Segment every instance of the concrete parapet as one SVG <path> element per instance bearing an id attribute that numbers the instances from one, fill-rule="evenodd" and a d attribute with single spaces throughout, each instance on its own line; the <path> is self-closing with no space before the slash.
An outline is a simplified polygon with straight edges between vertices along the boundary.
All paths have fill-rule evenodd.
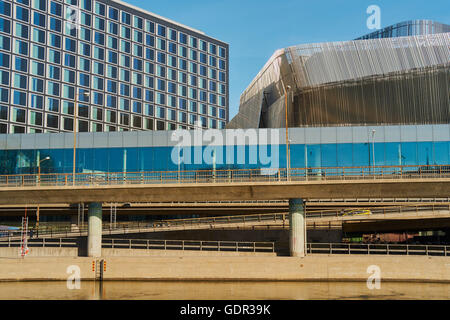
<path id="1" fill-rule="evenodd" d="M 154 281 L 158 280 L 221 281 L 338 281 L 366 281 L 372 274 L 368 272 L 368 266 L 379 266 L 381 281 L 391 281 L 450 282 L 450 261 L 447 257 L 399 256 L 376 256 L 309 255 L 304 258 L 286 257 L 266 257 L 262 256 L 246 257 L 212 257 L 208 256 L 200 257 L 163 257 L 159 256 L 145 257 L 101 257 L 107 261 L 107 267 L 104 273 L 104 280 L 143 280 Z M 72 265 L 77 265 L 81 272 L 80 276 L 84 280 L 93 280 L 95 275 L 92 269 L 92 258 L 85 257 L 81 258 L 33 258 L 21 259 L 0 259 L 0 280 L 7 281 L 48 280 L 68 280 L 67 268 Z"/>

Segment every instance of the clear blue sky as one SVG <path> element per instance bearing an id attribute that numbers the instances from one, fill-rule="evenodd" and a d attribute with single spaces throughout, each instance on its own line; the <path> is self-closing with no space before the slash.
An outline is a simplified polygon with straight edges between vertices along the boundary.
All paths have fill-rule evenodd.
<path id="1" fill-rule="evenodd" d="M 230 44 L 230 119 L 238 112 L 240 95 L 276 49 L 303 43 L 350 40 L 375 30 L 368 30 L 366 24 L 368 16 L 366 10 L 369 5 L 378 5 L 381 10 L 381 27 L 408 20 L 419 19 L 428 19 L 450 24 L 450 0 L 385 0 L 381 1 L 369 0 L 256 0 L 173 0 L 167 1 L 123 0 L 131 4 L 205 32 L 209 36 L 222 40 Z"/>

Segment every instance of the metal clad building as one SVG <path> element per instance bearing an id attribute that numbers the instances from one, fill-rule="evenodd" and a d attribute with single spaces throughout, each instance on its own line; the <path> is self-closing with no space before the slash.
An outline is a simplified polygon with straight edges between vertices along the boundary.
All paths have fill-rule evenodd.
<path id="1" fill-rule="evenodd" d="M 288 125 L 292 127 L 313 126 L 331 126 L 401 124 L 445 124 L 450 122 L 450 33 L 441 33 L 389 38 L 377 37 L 373 39 L 299 45 L 276 51 L 241 96 L 239 112 L 226 128 L 251 128 L 258 122 L 258 127 L 276 128 L 285 127 L 285 91 L 288 96 L 287 103 Z"/>

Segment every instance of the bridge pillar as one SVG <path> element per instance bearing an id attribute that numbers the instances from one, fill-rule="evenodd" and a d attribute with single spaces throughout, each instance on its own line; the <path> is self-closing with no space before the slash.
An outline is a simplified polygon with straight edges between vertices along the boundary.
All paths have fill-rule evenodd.
<path id="1" fill-rule="evenodd" d="M 306 225 L 304 204 L 304 200 L 299 198 L 300 199 L 289 199 L 289 218 L 290 228 L 289 232 L 290 250 L 290 256 L 295 257 L 305 257 L 306 253 Z"/>
<path id="2" fill-rule="evenodd" d="M 92 202 L 94 203 L 89 203 L 88 208 L 88 252 L 87 250 L 88 257 L 100 257 L 102 249 L 102 203 Z"/>

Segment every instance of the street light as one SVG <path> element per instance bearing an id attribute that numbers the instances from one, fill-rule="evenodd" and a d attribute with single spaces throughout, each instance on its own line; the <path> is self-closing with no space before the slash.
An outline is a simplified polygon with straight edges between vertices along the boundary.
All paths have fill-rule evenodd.
<path id="1" fill-rule="evenodd" d="M 73 185 L 75 185 L 76 163 L 76 140 L 77 126 L 78 102 L 78 98 L 77 100 L 78 94 L 75 94 L 75 101 L 74 120 L 73 130 L 74 134 L 73 153 Z M 81 93 L 83 97 L 87 97 L 86 98 L 90 96 L 89 92 L 84 92 L 82 93 Z"/>
<path id="2" fill-rule="evenodd" d="M 288 85 L 287 88 L 286 88 L 283 83 L 283 87 L 285 92 L 285 117 L 286 137 L 286 155 L 287 177 L 287 181 L 291 180 L 290 179 L 290 150 L 288 132 L 288 110 L 287 99 L 288 93 L 291 88 L 292 87 Z"/>
<path id="3" fill-rule="evenodd" d="M 50 157 L 49 156 L 39 161 L 38 162 L 38 178 L 39 186 L 41 181 L 40 177 L 41 173 L 41 169 L 40 164 L 45 161 L 50 160 Z"/>
<path id="4" fill-rule="evenodd" d="M 40 211 L 40 206 L 38 203 L 36 214 L 36 227 L 35 227 L 37 232 L 36 235 L 38 238 L 39 234 L 39 229 Z M 45 161 L 50 160 L 50 158 L 48 155 L 47 157 L 39 161 L 38 162 L 38 177 L 39 187 L 41 182 L 40 176 L 41 168 L 40 164 Z"/>
<path id="5" fill-rule="evenodd" d="M 374 138 L 376 131 L 374 128 L 372 131 L 372 160 L 373 174 L 375 174 L 375 155 L 374 150 L 375 152 L 374 145 Z"/>

